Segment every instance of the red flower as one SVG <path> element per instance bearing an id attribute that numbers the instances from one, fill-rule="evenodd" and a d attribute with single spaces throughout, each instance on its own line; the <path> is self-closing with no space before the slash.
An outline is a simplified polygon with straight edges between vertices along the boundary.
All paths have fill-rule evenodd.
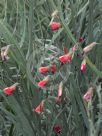
<path id="1" fill-rule="evenodd" d="M 49 80 L 49 76 L 47 76 L 47 77 L 42 80 L 43 81 L 38 82 L 38 86 L 42 88 L 46 86 Z"/>
<path id="2" fill-rule="evenodd" d="M 60 125 L 56 124 L 57 125 L 54 125 L 53 129 L 56 134 L 57 132 L 57 134 L 61 132 L 62 131 L 62 127 Z"/>
<path id="3" fill-rule="evenodd" d="M 68 53 L 64 55 L 59 57 L 60 62 L 64 63 L 69 62 L 69 64 L 72 60 L 72 59 L 74 56 L 75 51 L 78 49 L 78 46 L 76 45 L 75 44 L 73 48 L 70 48 L 69 53 Z"/>
<path id="4" fill-rule="evenodd" d="M 84 72 L 86 71 L 86 61 L 85 58 L 82 62 L 81 67 L 81 71 Z"/>
<path id="5" fill-rule="evenodd" d="M 83 99 L 87 102 L 91 101 L 91 100 L 93 96 L 93 87 L 90 87 L 86 93 L 83 97 Z"/>
<path id="6" fill-rule="evenodd" d="M 16 87 L 18 84 L 19 83 L 15 83 L 15 84 L 9 87 L 4 88 L 3 91 L 4 93 L 9 95 L 13 94 L 13 93 L 16 89 Z"/>
<path id="7" fill-rule="evenodd" d="M 49 67 L 48 66 L 46 67 L 41 67 L 39 68 L 39 72 L 43 74 L 49 72 Z"/>
<path id="8" fill-rule="evenodd" d="M 34 111 L 37 113 L 41 113 L 43 111 L 44 105 L 44 101 L 42 101 L 35 109 Z"/>
<path id="9" fill-rule="evenodd" d="M 57 69 L 56 65 L 54 63 L 51 67 L 51 71 L 52 73 L 56 73 Z"/>
<path id="10" fill-rule="evenodd" d="M 69 62 L 71 62 L 72 58 L 72 56 L 68 54 L 64 55 L 59 57 L 60 62 L 64 63 Z"/>
<path id="11" fill-rule="evenodd" d="M 61 26 L 62 25 L 58 22 L 52 22 L 50 25 L 50 26 L 52 30 L 53 31 L 58 30 Z"/>
<path id="12" fill-rule="evenodd" d="M 60 62 L 65 63 L 66 63 L 68 58 L 67 55 L 64 55 L 59 57 Z"/>
<path id="13" fill-rule="evenodd" d="M 82 43 L 86 40 L 84 38 L 80 37 L 79 40 L 80 43 Z"/>

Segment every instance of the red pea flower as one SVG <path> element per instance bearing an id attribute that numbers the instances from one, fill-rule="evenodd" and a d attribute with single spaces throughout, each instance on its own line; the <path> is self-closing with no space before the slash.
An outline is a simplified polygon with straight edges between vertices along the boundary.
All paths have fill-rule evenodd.
<path id="1" fill-rule="evenodd" d="M 58 22 L 52 22 L 50 25 L 50 26 L 52 30 L 52 31 L 59 30 L 57 29 L 61 28 L 61 24 Z"/>
<path id="2" fill-rule="evenodd" d="M 57 68 L 55 64 L 53 64 L 50 68 L 52 73 L 54 73 L 55 74 L 57 70 Z"/>
<path id="3" fill-rule="evenodd" d="M 49 66 L 45 67 L 40 67 L 39 70 L 40 73 L 44 74 L 48 72 L 49 72 L 50 68 Z"/>
<path id="4" fill-rule="evenodd" d="M 16 83 L 12 85 L 12 86 L 4 88 L 3 91 L 5 94 L 9 95 L 13 94 L 14 90 L 15 91 L 18 84 L 19 83 Z"/>
<path id="5" fill-rule="evenodd" d="M 43 111 L 44 107 L 44 101 L 43 101 L 33 110 L 37 113 L 41 113 Z"/>
<path id="6" fill-rule="evenodd" d="M 86 59 L 84 59 L 81 64 L 81 68 L 80 68 L 82 72 L 85 72 L 86 70 Z"/>
<path id="7" fill-rule="evenodd" d="M 59 61 L 63 63 L 66 63 L 68 58 L 67 55 L 64 55 L 59 57 Z"/>
<path id="8" fill-rule="evenodd" d="M 72 59 L 72 55 L 68 53 L 69 54 L 64 55 L 59 57 L 59 61 L 65 64 L 67 62 L 69 62 L 70 63 Z"/>
<path id="9" fill-rule="evenodd" d="M 70 48 L 69 53 L 68 53 L 64 55 L 59 57 L 59 61 L 63 63 L 69 62 L 70 63 L 71 62 L 73 57 L 74 57 L 74 53 L 77 49 L 78 48 L 77 45 L 73 45 L 75 46 L 72 48 Z"/>
<path id="10" fill-rule="evenodd" d="M 83 99 L 87 102 L 91 101 L 93 96 L 93 87 L 90 87 L 86 93 L 83 97 Z"/>
<path id="11" fill-rule="evenodd" d="M 57 132 L 57 134 L 61 132 L 62 131 L 62 127 L 60 125 L 56 124 L 57 125 L 54 125 L 53 129 L 56 134 Z"/>
<path id="12" fill-rule="evenodd" d="M 42 88 L 44 88 L 47 84 L 49 80 L 49 76 L 45 77 L 42 81 L 38 82 L 38 86 Z"/>

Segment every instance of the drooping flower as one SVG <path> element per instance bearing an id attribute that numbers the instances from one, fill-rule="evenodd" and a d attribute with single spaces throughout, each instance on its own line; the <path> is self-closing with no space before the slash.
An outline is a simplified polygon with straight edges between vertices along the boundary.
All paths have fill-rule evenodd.
<path id="1" fill-rule="evenodd" d="M 59 61 L 65 64 L 67 62 L 69 62 L 70 63 L 72 59 L 72 58 L 71 54 L 67 54 L 59 57 Z"/>
<path id="2" fill-rule="evenodd" d="M 49 66 L 45 67 L 40 67 L 39 70 L 40 73 L 44 74 L 48 72 L 49 72 L 50 68 Z"/>
<path id="3" fill-rule="evenodd" d="M 82 72 L 85 72 L 86 70 L 86 59 L 84 59 L 81 64 L 81 68 L 80 68 Z"/>
<path id="4" fill-rule="evenodd" d="M 67 55 L 64 55 L 59 57 L 59 61 L 63 63 L 66 63 L 68 58 Z"/>
<path id="5" fill-rule="evenodd" d="M 33 110 L 37 113 L 41 113 L 43 111 L 44 107 L 44 101 L 43 101 Z"/>
<path id="6" fill-rule="evenodd" d="M 62 128 L 59 124 L 55 124 L 57 125 L 54 125 L 53 129 L 55 133 L 59 134 L 60 132 L 61 134 Z"/>
<path id="7" fill-rule="evenodd" d="M 59 61 L 63 63 L 67 63 L 66 62 L 70 63 L 72 60 L 74 56 L 74 54 L 78 47 L 77 43 L 76 45 L 73 46 L 75 47 L 70 48 L 69 52 L 68 53 L 64 55 L 59 57 Z"/>
<path id="8" fill-rule="evenodd" d="M 9 95 L 13 94 L 16 89 L 16 88 L 18 84 L 19 83 L 16 83 L 12 85 L 12 86 L 4 88 L 3 91 L 5 94 Z"/>
<path id="9" fill-rule="evenodd" d="M 45 77 L 42 81 L 38 82 L 38 86 L 42 88 L 44 88 L 47 84 L 49 80 L 49 76 Z"/>
<path id="10" fill-rule="evenodd" d="M 51 22 L 50 25 L 52 31 L 59 30 L 57 29 L 61 28 L 61 24 L 58 22 Z"/>
<path id="11" fill-rule="evenodd" d="M 90 44 L 83 49 L 83 52 L 86 53 L 87 53 L 92 50 L 93 47 L 97 44 L 99 43 L 94 42 Z"/>
<path id="12" fill-rule="evenodd" d="M 60 82 L 58 90 L 58 98 L 62 96 L 63 84 L 63 82 Z"/>
<path id="13" fill-rule="evenodd" d="M 54 75 L 56 73 L 57 69 L 56 65 L 54 64 L 52 64 L 50 68 L 51 71 Z"/>
<path id="14" fill-rule="evenodd" d="M 87 102 L 91 101 L 93 96 L 93 87 L 90 87 L 86 93 L 83 97 L 83 99 Z"/>

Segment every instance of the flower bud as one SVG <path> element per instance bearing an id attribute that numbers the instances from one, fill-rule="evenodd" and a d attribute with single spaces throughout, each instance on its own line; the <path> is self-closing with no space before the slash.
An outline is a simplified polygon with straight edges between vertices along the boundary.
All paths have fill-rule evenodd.
<path id="1" fill-rule="evenodd" d="M 57 125 L 54 125 L 53 129 L 56 134 L 60 134 L 62 130 L 62 127 L 60 125 L 56 124 Z"/>
<path id="2" fill-rule="evenodd" d="M 87 53 L 92 50 L 93 47 L 97 44 L 99 43 L 94 42 L 90 44 L 83 49 L 83 52 L 86 53 Z"/>
<path id="3" fill-rule="evenodd" d="M 80 68 L 82 72 L 85 72 L 86 70 L 86 59 L 84 59 L 81 64 L 81 68 Z"/>
<path id="4" fill-rule="evenodd" d="M 1 48 L 1 57 L 3 61 L 6 60 L 8 60 L 9 59 L 8 54 L 9 50 L 11 45 L 7 45 L 7 46 Z"/>
<path id="5" fill-rule="evenodd" d="M 93 87 L 90 87 L 86 93 L 83 97 L 83 99 L 87 102 L 91 101 L 93 96 Z"/>
<path id="6" fill-rule="evenodd" d="M 60 82 L 58 90 L 58 97 L 61 97 L 62 95 L 63 86 L 63 82 Z"/>
<path id="7" fill-rule="evenodd" d="M 41 113 L 43 111 L 44 107 L 44 101 L 43 101 L 33 110 L 37 113 Z"/>

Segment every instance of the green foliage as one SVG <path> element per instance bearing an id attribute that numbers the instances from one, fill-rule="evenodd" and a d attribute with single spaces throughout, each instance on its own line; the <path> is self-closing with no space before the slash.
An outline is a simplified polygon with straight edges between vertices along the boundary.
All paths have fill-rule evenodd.
<path id="1" fill-rule="evenodd" d="M 66 136 L 102 136 L 102 96 L 101 87 L 102 81 L 98 81 L 100 76 L 102 79 L 102 65 L 101 61 L 102 57 L 102 13 L 102 1 L 100 0 L 40 0 L 0 0 L 0 48 L 1 48 L 7 45 L 11 45 L 9 55 L 10 59 L 2 62 L 2 59 L 0 59 L 0 89 L 10 86 L 16 82 L 19 84 L 16 90 L 13 95 L 8 96 L 3 93 L 0 94 L 0 135 L 5 136 L 57 136 L 53 130 L 54 124 L 60 124 L 62 128 L 61 133 L 57 135 Z M 85 73 L 80 73 L 80 65 L 82 61 L 83 57 L 78 58 L 76 53 L 71 63 L 65 65 L 54 75 L 50 72 L 51 82 L 45 89 L 39 89 L 37 86 L 37 82 L 44 78 L 44 75 L 42 75 L 38 72 L 38 68 L 43 64 L 48 65 L 51 61 L 52 53 L 58 54 L 54 61 L 59 69 L 58 56 L 64 55 L 63 48 L 65 47 L 70 48 L 74 46 L 78 41 L 80 37 L 85 37 L 85 43 L 79 45 L 79 49 L 81 52 L 84 47 L 92 42 L 96 42 L 101 44 L 96 45 L 90 53 L 85 56 L 87 60 L 87 69 Z M 52 12 L 57 9 L 59 12 L 58 17 L 56 17 L 55 21 L 59 21 L 63 27 L 58 30 L 59 31 L 53 32 L 50 29 L 49 24 L 51 20 L 51 16 Z M 82 98 L 84 94 L 91 85 L 95 87 L 95 93 L 92 101 L 87 107 Z M 55 98 L 57 94 L 58 86 L 62 79 L 64 82 L 64 87 L 63 91 L 62 100 L 59 105 L 55 103 Z M 45 100 L 44 110 L 41 114 L 37 114 L 34 110 L 39 104 L 43 100 Z"/>

